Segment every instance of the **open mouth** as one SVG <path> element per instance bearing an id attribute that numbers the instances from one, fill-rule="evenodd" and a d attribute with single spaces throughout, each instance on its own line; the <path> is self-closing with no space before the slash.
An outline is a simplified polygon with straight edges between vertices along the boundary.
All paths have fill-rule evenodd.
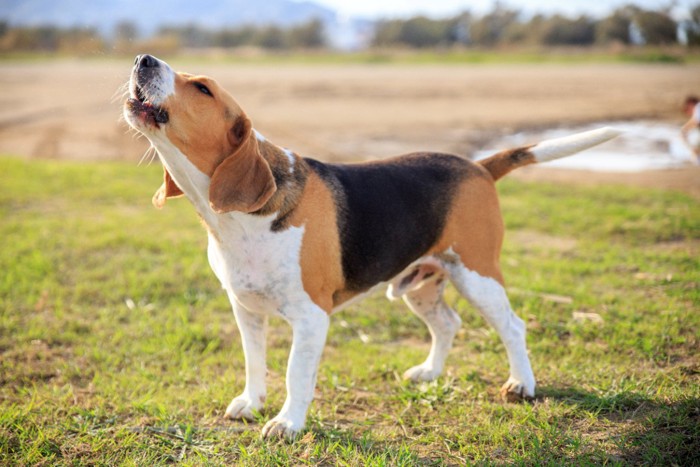
<path id="1" fill-rule="evenodd" d="M 126 105 L 129 111 L 143 123 L 152 125 L 158 128 L 160 124 L 166 124 L 169 120 L 169 116 L 166 110 L 154 104 L 149 100 L 143 87 L 136 82 L 137 80 L 132 80 L 131 97 L 127 100 Z"/>

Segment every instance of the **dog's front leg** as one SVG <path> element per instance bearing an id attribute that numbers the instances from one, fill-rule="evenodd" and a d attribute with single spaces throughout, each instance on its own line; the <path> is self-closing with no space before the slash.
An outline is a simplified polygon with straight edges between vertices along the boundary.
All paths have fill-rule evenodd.
<path id="1" fill-rule="evenodd" d="M 262 430 L 263 437 L 282 436 L 292 440 L 304 427 L 308 408 L 313 398 L 317 375 L 318 367 L 325 342 L 329 325 L 329 317 L 324 311 L 314 304 L 310 304 L 290 313 L 282 313 L 292 327 L 293 336 L 292 345 L 288 362 L 286 381 L 287 395 L 285 402 L 279 414 L 267 423 Z"/>
<path id="2" fill-rule="evenodd" d="M 263 314 L 251 313 L 237 303 L 232 299 L 234 313 L 241 335 L 245 358 L 246 383 L 243 393 L 233 399 L 227 408 L 225 414 L 226 418 L 253 420 L 255 412 L 262 409 L 266 395 L 266 348 L 267 316 Z"/>

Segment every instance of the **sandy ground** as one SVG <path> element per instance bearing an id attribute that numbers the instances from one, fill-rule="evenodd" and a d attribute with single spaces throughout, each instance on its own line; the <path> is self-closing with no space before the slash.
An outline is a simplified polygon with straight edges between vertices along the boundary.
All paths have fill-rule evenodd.
<path id="1" fill-rule="evenodd" d="M 700 65 L 638 65 L 634 64 L 578 65 L 494 65 L 460 66 L 450 65 L 392 66 L 370 65 L 241 65 L 173 62 L 176 69 L 213 76 L 234 95 L 253 120 L 257 129 L 271 140 L 301 154 L 325 160 L 357 161 L 426 149 L 469 155 L 496 137 L 517 130 L 609 120 L 655 119 L 682 122 L 678 105 L 687 93 L 700 93 Z M 120 85 L 127 81 L 132 62 L 125 60 L 60 61 L 0 64 L 0 153 L 43 158 L 62 158 L 78 160 L 139 159 L 148 145 L 134 136 L 120 119 L 121 105 Z M 700 197 L 700 169 L 675 170 L 622 176 L 618 175 L 535 168 L 515 173 L 523 179 L 546 179 L 586 183 L 630 183 L 684 190 Z"/>

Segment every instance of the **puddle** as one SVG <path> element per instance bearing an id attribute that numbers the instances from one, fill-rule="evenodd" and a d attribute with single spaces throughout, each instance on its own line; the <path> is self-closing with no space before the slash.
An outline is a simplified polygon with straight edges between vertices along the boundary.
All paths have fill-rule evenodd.
<path id="1" fill-rule="evenodd" d="M 495 149 L 480 151 L 476 154 L 476 159 L 487 157 L 501 149 L 526 145 L 549 139 L 561 137 L 605 126 L 610 126 L 624 131 L 626 133 L 611 141 L 573 156 L 541 164 L 542 167 L 611 172 L 637 172 L 687 167 L 695 164 L 694 156 L 683 142 L 680 135 L 680 126 L 666 122 L 644 121 L 626 122 L 602 122 L 582 126 L 522 132 L 494 141 L 490 146 Z M 700 139 L 700 131 L 696 131 L 692 137 Z"/>

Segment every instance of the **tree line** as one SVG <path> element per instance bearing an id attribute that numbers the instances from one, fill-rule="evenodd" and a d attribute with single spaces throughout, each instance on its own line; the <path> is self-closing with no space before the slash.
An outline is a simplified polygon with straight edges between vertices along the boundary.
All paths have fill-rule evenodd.
<path id="1" fill-rule="evenodd" d="M 416 48 L 444 47 L 457 45 L 487 47 L 516 45 L 567 46 L 585 46 L 619 44 L 630 45 L 664 45 L 677 44 L 680 40 L 691 46 L 700 46 L 700 4 L 691 9 L 691 19 L 676 23 L 667 10 L 647 10 L 631 5 L 617 9 L 605 18 L 597 19 L 587 16 L 571 18 L 556 14 L 551 16 L 538 15 L 525 19 L 518 10 L 502 6 L 498 2 L 493 10 L 482 16 L 475 16 L 467 12 L 448 19 L 437 20 L 419 16 L 403 20 L 384 21 L 378 24 L 372 42 L 374 47 L 400 46 Z"/>
<path id="2" fill-rule="evenodd" d="M 274 25 L 258 26 L 249 25 L 232 28 L 213 29 L 195 25 L 161 27 L 154 34 L 147 37 L 142 36 L 134 23 L 126 21 L 118 23 L 109 38 L 105 37 L 95 28 L 61 28 L 54 26 L 24 27 L 11 27 L 5 22 L 0 22 L 0 51 L 11 51 L 76 52 L 85 54 L 99 52 L 131 52 L 144 46 L 165 52 L 176 52 L 184 48 L 208 48 L 212 47 L 231 48 L 250 46 L 270 50 L 314 49 L 327 47 L 327 43 L 322 22 L 315 19 L 302 24 L 286 28 Z"/>
<path id="3" fill-rule="evenodd" d="M 680 22 L 675 21 L 666 9 L 648 10 L 632 5 L 621 7 L 600 20 L 585 16 L 571 18 L 556 14 L 526 17 L 517 10 L 506 7 L 497 1 L 492 11 L 480 16 L 465 12 L 448 19 L 433 19 L 422 16 L 377 22 L 366 46 L 378 48 L 412 48 L 534 46 L 585 46 L 618 44 L 629 45 L 669 45 L 681 42 L 691 46 L 700 46 L 700 3 L 691 9 L 691 18 Z M 213 29 L 195 25 L 163 27 L 147 37 L 143 37 L 134 23 L 120 22 L 106 38 L 95 28 L 61 28 L 53 26 L 31 27 L 14 27 L 0 20 L 0 51 L 33 51 L 81 53 L 130 52 L 134 49 L 146 47 L 165 52 L 176 52 L 184 48 L 222 48 L 231 49 L 249 46 L 274 51 L 301 49 L 319 49 L 329 47 L 329 39 L 321 20 L 312 20 L 305 23 L 285 28 L 273 25 L 259 26 L 249 25 L 229 28 Z"/>

